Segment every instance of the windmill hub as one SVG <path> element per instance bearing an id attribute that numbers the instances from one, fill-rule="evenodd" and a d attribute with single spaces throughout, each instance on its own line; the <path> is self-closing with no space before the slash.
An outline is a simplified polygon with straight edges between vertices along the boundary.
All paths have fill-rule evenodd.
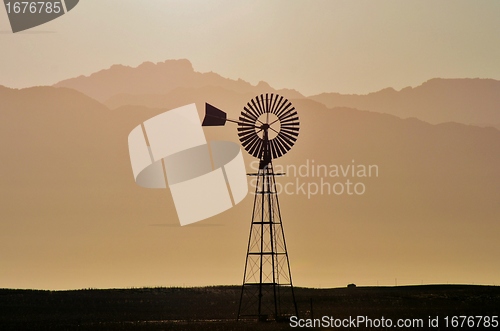
<path id="1" fill-rule="evenodd" d="M 255 131 L 260 139 L 264 140 L 264 131 L 267 135 L 268 140 L 274 139 L 279 133 L 281 129 L 281 123 L 279 118 L 275 114 L 271 113 L 265 113 L 260 115 L 255 124 Z"/>

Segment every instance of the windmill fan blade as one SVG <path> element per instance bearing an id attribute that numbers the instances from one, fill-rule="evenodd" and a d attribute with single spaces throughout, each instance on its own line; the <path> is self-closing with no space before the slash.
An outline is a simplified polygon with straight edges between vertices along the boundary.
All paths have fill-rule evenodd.
<path id="1" fill-rule="evenodd" d="M 283 127 L 282 125 L 282 130 L 292 132 L 292 131 L 296 131 L 298 136 L 298 132 L 300 129 L 298 126 L 294 125 L 284 125 Z"/>
<path id="2" fill-rule="evenodd" d="M 254 127 L 246 126 L 245 127 L 241 127 L 237 128 L 238 134 L 239 136 L 250 133 L 255 131 L 255 129 Z"/>
<path id="3" fill-rule="evenodd" d="M 270 94 L 266 94 L 267 111 L 267 112 L 271 113 L 272 108 L 273 98 L 274 95 L 272 93 Z"/>
<path id="4" fill-rule="evenodd" d="M 285 134 L 290 135 L 295 137 L 296 140 L 299 134 L 297 131 L 287 130 L 288 129 L 283 129 L 280 131 L 284 133 L 282 134 Z"/>
<path id="5" fill-rule="evenodd" d="M 294 127 L 283 127 L 280 132 L 281 135 L 281 133 L 285 135 L 297 137 L 299 133 L 298 134 L 298 128 Z M 297 130 L 295 130 L 296 128 Z"/>
<path id="6" fill-rule="evenodd" d="M 261 94 L 260 97 L 256 98 L 257 104 L 259 106 L 259 110 L 260 110 L 262 114 L 266 113 L 265 104 L 264 96 L 265 95 Z"/>
<path id="7" fill-rule="evenodd" d="M 297 136 L 298 136 L 299 127 L 282 127 L 280 133 L 282 132 L 286 134 Z"/>
<path id="8" fill-rule="evenodd" d="M 240 116 L 239 119 L 240 122 L 238 123 L 239 125 L 240 126 L 255 127 L 255 120 L 251 120 L 242 116 Z"/>
<path id="9" fill-rule="evenodd" d="M 270 113 L 270 102 L 269 95 L 267 94 L 265 95 L 265 99 L 264 101 L 265 107 L 264 109 L 266 113 Z M 264 95 L 261 95 L 261 99 L 263 96 Z"/>
<path id="10" fill-rule="evenodd" d="M 255 121 L 258 117 L 259 116 L 255 110 L 254 110 L 250 104 L 247 104 L 247 106 L 244 107 L 244 112 L 241 113 L 241 116 L 253 121 Z M 247 107 L 248 106 L 248 109 Z"/>
<path id="11" fill-rule="evenodd" d="M 249 131 L 255 130 L 256 127 L 252 125 L 244 124 L 240 124 L 237 129 L 239 133 L 240 132 Z"/>
<path id="12" fill-rule="evenodd" d="M 243 132 L 241 132 L 238 134 L 240 138 L 241 143 L 242 142 L 250 138 L 251 137 L 256 136 L 258 137 L 255 132 L 256 131 L 252 129 L 251 131 Z"/>
<path id="13" fill-rule="evenodd" d="M 287 139 L 282 135 L 280 136 L 278 136 L 277 141 L 283 152 L 284 155 L 288 150 L 290 150 L 293 145 L 294 142 Z"/>
<path id="14" fill-rule="evenodd" d="M 282 108 L 284 104 L 283 100 L 283 96 L 280 96 L 278 101 L 278 96 L 276 96 L 276 101 L 274 109 L 273 109 L 272 113 L 276 115 L 281 109 Z"/>
<path id="15" fill-rule="evenodd" d="M 226 122 L 227 114 L 223 111 L 207 103 L 206 102 L 205 111 L 205 117 L 203 121 L 202 126 L 224 126 Z"/>
<path id="16" fill-rule="evenodd" d="M 287 118 L 291 116 L 296 115 L 296 112 L 294 107 L 293 106 L 290 108 L 284 108 L 281 113 L 277 116 L 283 119 Z M 291 105 L 290 103 L 289 105 Z"/>
<path id="17" fill-rule="evenodd" d="M 276 158 L 280 157 L 277 146 L 276 139 L 275 141 L 274 139 L 269 142 L 270 143 L 270 147 L 272 156 L 272 158 Z"/>
<path id="18" fill-rule="evenodd" d="M 292 108 L 280 114 L 278 117 L 282 122 L 285 120 L 290 119 L 292 117 L 297 116 L 297 112 L 296 112 L 294 107 L 292 107 Z"/>
<path id="19" fill-rule="evenodd" d="M 243 140 L 242 139 L 242 144 L 249 153 L 252 154 L 251 151 L 251 150 L 256 143 L 260 138 L 256 135 L 253 135 L 249 136 Z"/>
<path id="20" fill-rule="evenodd" d="M 273 95 L 275 94 L 271 94 L 271 100 L 272 102 L 270 108 L 270 113 L 273 113 L 274 115 L 276 106 L 277 100 L 278 98 Z"/>
<path id="21" fill-rule="evenodd" d="M 281 139 L 285 142 L 289 144 L 293 145 L 297 138 L 296 136 L 292 136 L 287 133 L 282 131 L 280 134 L 282 134 L 278 137 Z"/>
<path id="22" fill-rule="evenodd" d="M 258 138 L 255 141 L 250 144 L 250 148 L 249 152 L 255 157 L 259 157 L 261 153 L 263 145 L 263 140 L 262 140 Z"/>
<path id="23" fill-rule="evenodd" d="M 281 121 L 281 123 L 286 124 L 291 122 L 299 120 L 298 119 L 298 117 L 292 117 L 294 118 L 289 118 Z"/>
<path id="24" fill-rule="evenodd" d="M 291 106 L 291 103 L 287 100 L 286 99 L 284 103 L 278 112 L 276 114 L 277 117 L 280 118 L 288 111 L 289 111 L 289 107 Z"/>
<path id="25" fill-rule="evenodd" d="M 295 121 L 288 122 L 284 123 L 282 123 L 282 126 L 287 127 L 285 126 L 294 127 L 298 127 L 299 125 L 298 117 L 296 117 Z"/>
<path id="26" fill-rule="evenodd" d="M 251 139 L 256 139 L 260 138 L 253 132 L 249 132 L 245 133 L 239 133 L 239 137 L 240 141 L 245 148 L 247 144 L 248 144 Z"/>
<path id="27" fill-rule="evenodd" d="M 295 109 L 292 105 L 293 104 L 289 103 L 282 109 L 280 113 L 276 115 L 280 120 L 293 116 Z"/>
<path id="28" fill-rule="evenodd" d="M 260 115 L 259 115 L 257 110 L 256 110 L 249 102 L 245 108 L 244 106 L 244 109 L 245 111 L 241 113 L 241 116 L 246 118 L 249 120 L 250 120 L 255 123 Z"/>
<path id="29" fill-rule="evenodd" d="M 272 142 L 274 146 L 275 150 L 276 156 L 273 156 L 273 158 L 277 158 L 281 156 L 286 152 L 280 143 L 279 138 L 275 139 L 273 139 Z"/>
<path id="30" fill-rule="evenodd" d="M 292 146 L 287 144 L 283 138 L 281 137 L 277 139 L 277 144 L 279 147 L 281 155 L 283 155 L 287 153 L 291 148 Z"/>
<path id="31" fill-rule="evenodd" d="M 274 139 L 270 141 L 272 142 L 271 143 L 273 154 L 273 159 L 276 159 L 281 156 L 285 153 L 279 143 L 278 139 Z"/>
<path id="32" fill-rule="evenodd" d="M 274 114 L 278 117 L 280 116 L 280 115 L 283 111 L 284 107 L 286 107 L 286 103 L 285 102 L 281 102 L 283 103 L 280 103 L 276 109 L 276 110 Z"/>
<path id="33" fill-rule="evenodd" d="M 255 101 L 256 99 L 258 103 L 258 98 L 255 98 L 255 100 L 253 99 L 252 98 L 251 102 L 253 106 L 250 106 L 250 103 L 249 105 L 252 110 L 257 114 L 257 119 L 261 114 L 262 116 L 263 112 Z"/>

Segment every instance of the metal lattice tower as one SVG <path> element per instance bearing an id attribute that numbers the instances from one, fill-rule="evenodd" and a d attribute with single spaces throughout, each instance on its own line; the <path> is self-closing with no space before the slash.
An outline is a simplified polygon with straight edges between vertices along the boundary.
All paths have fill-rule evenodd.
<path id="1" fill-rule="evenodd" d="M 298 315 L 293 286 L 289 260 L 282 221 L 275 178 L 279 174 L 275 174 L 273 170 L 272 159 L 280 157 L 290 150 L 298 137 L 299 127 L 299 120 L 296 110 L 286 98 L 273 94 L 259 95 L 248 102 L 240 116 L 238 121 L 226 119 L 226 114 L 220 110 L 208 104 L 206 106 L 206 115 L 203 126 L 224 125 L 227 120 L 238 124 L 238 135 L 243 146 L 248 153 L 259 159 L 259 171 L 249 176 L 256 176 L 256 182 L 252 217 L 241 293 L 238 312 L 238 319 L 249 318 L 281 320 L 293 315 Z"/>
<path id="2" fill-rule="evenodd" d="M 289 261 L 276 188 L 272 162 L 264 169 L 260 169 L 256 175 L 257 179 L 253 209 L 242 288 L 238 313 L 238 319 L 246 317 L 256 317 L 260 319 L 266 319 L 270 317 L 279 318 L 297 314 L 297 309 L 294 294 Z"/>

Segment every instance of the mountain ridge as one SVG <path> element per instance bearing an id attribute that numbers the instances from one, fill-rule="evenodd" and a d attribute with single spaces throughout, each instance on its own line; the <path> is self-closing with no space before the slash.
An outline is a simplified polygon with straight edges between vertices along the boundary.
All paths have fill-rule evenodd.
<path id="1" fill-rule="evenodd" d="M 328 108 L 339 107 L 348 107 L 392 114 L 402 118 L 411 117 L 416 117 L 433 124 L 448 122 L 455 122 L 479 126 L 491 126 L 500 129 L 500 81 L 492 79 L 468 78 L 453 79 L 433 78 L 416 87 L 406 87 L 398 91 L 392 88 L 387 88 L 364 95 L 356 94 L 324 93 L 307 97 L 325 104 Z"/>
<path id="2" fill-rule="evenodd" d="M 492 79 L 470 78 L 457 78 L 453 79 L 433 78 L 415 87 L 405 87 L 398 91 L 391 87 L 367 94 L 343 94 L 332 92 L 309 96 L 305 96 L 292 89 L 275 89 L 263 81 L 253 85 L 241 79 L 236 80 L 223 77 L 215 72 L 196 72 L 188 59 L 180 59 L 154 63 L 145 62 L 135 67 L 120 65 L 114 65 L 86 76 L 80 76 L 60 81 L 52 86 L 73 88 L 103 103 L 112 109 L 128 104 L 141 105 L 156 108 L 170 108 L 173 100 L 177 100 L 178 92 L 182 94 L 182 100 L 189 92 L 198 95 L 198 90 L 219 88 L 228 91 L 246 95 L 248 99 L 262 93 L 278 93 L 290 99 L 302 99 L 307 98 L 321 103 L 330 108 L 345 107 L 391 114 L 402 118 L 415 117 L 432 124 L 454 122 L 478 126 L 490 126 L 500 129 L 500 81 Z"/>
<path id="3" fill-rule="evenodd" d="M 164 94 L 178 87 L 191 87 L 218 86 L 241 93 L 252 91 L 277 91 L 262 81 L 255 86 L 241 79 L 236 80 L 225 78 L 214 72 L 203 73 L 195 71 L 190 61 L 186 59 L 180 59 L 154 63 L 145 62 L 135 67 L 120 65 L 114 65 L 107 69 L 103 69 L 88 76 L 80 76 L 61 81 L 53 85 L 57 87 L 69 87 L 80 91 L 99 101 L 103 102 L 117 94 Z M 290 94 L 303 97 L 299 92 L 292 90 L 285 90 Z"/>

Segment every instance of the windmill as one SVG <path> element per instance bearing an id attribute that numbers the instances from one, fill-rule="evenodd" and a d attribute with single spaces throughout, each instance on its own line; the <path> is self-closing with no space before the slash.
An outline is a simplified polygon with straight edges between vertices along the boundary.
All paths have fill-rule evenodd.
<path id="1" fill-rule="evenodd" d="M 257 173 L 247 174 L 256 177 L 256 182 L 251 225 L 248 243 L 242 287 L 238 311 L 238 320 L 244 318 L 256 318 L 260 320 L 274 319 L 279 320 L 298 314 L 295 298 L 290 267 L 276 186 L 275 176 L 282 174 L 274 173 L 272 160 L 280 157 L 287 153 L 293 146 L 299 134 L 299 118 L 296 110 L 285 97 L 274 94 L 262 94 L 249 101 L 243 109 L 238 120 L 227 119 L 226 113 L 210 104 L 206 104 L 206 113 L 202 126 L 222 126 L 228 121 L 238 124 L 238 134 L 241 144 L 248 153 L 259 160 L 259 168 Z"/>

